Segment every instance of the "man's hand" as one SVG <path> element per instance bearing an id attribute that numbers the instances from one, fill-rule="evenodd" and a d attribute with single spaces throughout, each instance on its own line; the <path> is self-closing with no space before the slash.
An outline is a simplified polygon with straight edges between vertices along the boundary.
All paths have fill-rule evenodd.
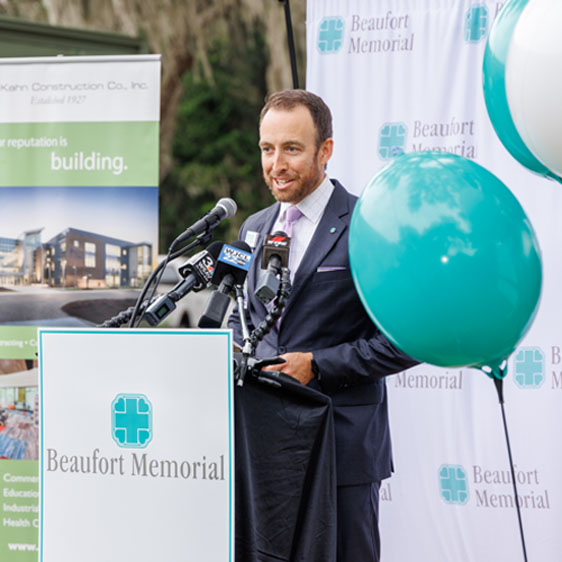
<path id="1" fill-rule="evenodd" d="M 285 362 L 277 365 L 271 365 L 263 368 L 263 370 L 272 371 L 280 371 L 296 379 L 304 385 L 307 385 L 314 377 L 311 366 L 313 355 L 311 352 L 294 352 L 281 355 L 279 356 L 286 361 Z"/>

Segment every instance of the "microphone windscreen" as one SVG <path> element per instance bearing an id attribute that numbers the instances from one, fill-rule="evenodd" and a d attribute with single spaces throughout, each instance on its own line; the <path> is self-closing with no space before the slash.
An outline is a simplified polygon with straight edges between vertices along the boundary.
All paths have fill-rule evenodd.
<path id="1" fill-rule="evenodd" d="M 281 267 L 288 267 L 289 260 L 290 244 L 291 238 L 284 232 L 278 231 L 273 234 L 265 236 L 263 247 L 261 269 L 267 269 L 271 256 L 276 255 L 279 257 L 281 263 Z"/>
<path id="2" fill-rule="evenodd" d="M 232 274 L 235 280 L 235 284 L 242 284 L 246 277 L 253 258 L 250 246 L 245 242 L 238 240 L 229 245 L 225 244 L 222 249 L 218 258 L 214 274 L 212 280 L 213 284 L 218 285 L 224 276 L 228 273 Z"/>
<path id="3" fill-rule="evenodd" d="M 236 214 L 237 210 L 237 205 L 233 199 L 229 198 L 221 198 L 217 203 L 217 207 L 219 206 L 223 208 L 226 214 L 224 218 L 230 218 Z"/>
<path id="4" fill-rule="evenodd" d="M 214 270 L 216 262 L 224 245 L 224 242 L 218 241 L 214 241 L 203 251 L 196 254 L 182 266 L 178 268 L 179 274 L 184 278 L 191 273 L 192 273 L 195 267 L 202 268 L 200 267 L 205 267 L 210 270 L 211 274 Z"/>

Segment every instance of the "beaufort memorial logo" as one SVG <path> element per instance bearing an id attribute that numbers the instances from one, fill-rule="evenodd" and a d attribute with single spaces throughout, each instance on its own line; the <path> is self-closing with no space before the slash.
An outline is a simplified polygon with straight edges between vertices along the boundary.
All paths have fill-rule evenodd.
<path id="1" fill-rule="evenodd" d="M 405 124 L 400 122 L 387 122 L 382 125 L 379 135 L 379 147 L 378 152 L 380 157 L 384 160 L 389 160 L 398 155 L 403 153 L 406 145 L 407 133 L 407 129 Z"/>
<path id="2" fill-rule="evenodd" d="M 469 497 L 468 480 L 466 472 L 462 466 L 458 465 L 442 465 L 439 470 L 439 482 L 440 494 L 443 500 L 448 504 L 463 505 L 467 503 Z"/>
<path id="3" fill-rule="evenodd" d="M 513 364 L 514 368 L 514 373 L 513 377 L 515 382 L 518 387 L 526 389 L 535 389 L 541 387 L 545 380 L 545 355 L 539 347 L 519 347 L 514 356 Z"/>
<path id="4" fill-rule="evenodd" d="M 466 43 L 478 43 L 487 35 L 489 18 L 488 8 L 483 3 L 478 5 L 474 5 L 469 8 L 465 15 L 464 35 Z"/>
<path id="5" fill-rule="evenodd" d="M 118 394 L 113 401 L 111 406 L 112 426 L 112 435 L 113 439 L 118 446 L 124 448 L 144 448 L 149 444 L 152 439 L 152 405 L 146 396 L 139 394 Z"/>
<path id="6" fill-rule="evenodd" d="M 341 48 L 343 44 L 344 30 L 345 27 L 343 18 L 339 17 L 324 17 L 321 22 L 319 28 L 317 45 L 321 54 L 330 54 L 337 53 Z"/>

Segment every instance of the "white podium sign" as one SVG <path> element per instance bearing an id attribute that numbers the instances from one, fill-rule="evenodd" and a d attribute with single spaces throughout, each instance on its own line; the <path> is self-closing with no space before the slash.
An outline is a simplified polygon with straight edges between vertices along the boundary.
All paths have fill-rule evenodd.
<path id="1" fill-rule="evenodd" d="M 119 561 L 152 562 L 156 560 L 233 561 L 234 521 L 233 422 L 231 356 L 231 331 L 105 330 L 40 329 L 41 454 L 40 467 L 41 484 L 40 557 L 41 562 L 114 562 Z"/>

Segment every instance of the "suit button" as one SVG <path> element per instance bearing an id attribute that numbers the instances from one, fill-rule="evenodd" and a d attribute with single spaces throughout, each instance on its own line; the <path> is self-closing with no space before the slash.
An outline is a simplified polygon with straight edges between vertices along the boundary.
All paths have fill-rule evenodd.
<path id="1" fill-rule="evenodd" d="M 286 346 L 279 346 L 279 353 L 282 354 L 286 353 Z"/>

